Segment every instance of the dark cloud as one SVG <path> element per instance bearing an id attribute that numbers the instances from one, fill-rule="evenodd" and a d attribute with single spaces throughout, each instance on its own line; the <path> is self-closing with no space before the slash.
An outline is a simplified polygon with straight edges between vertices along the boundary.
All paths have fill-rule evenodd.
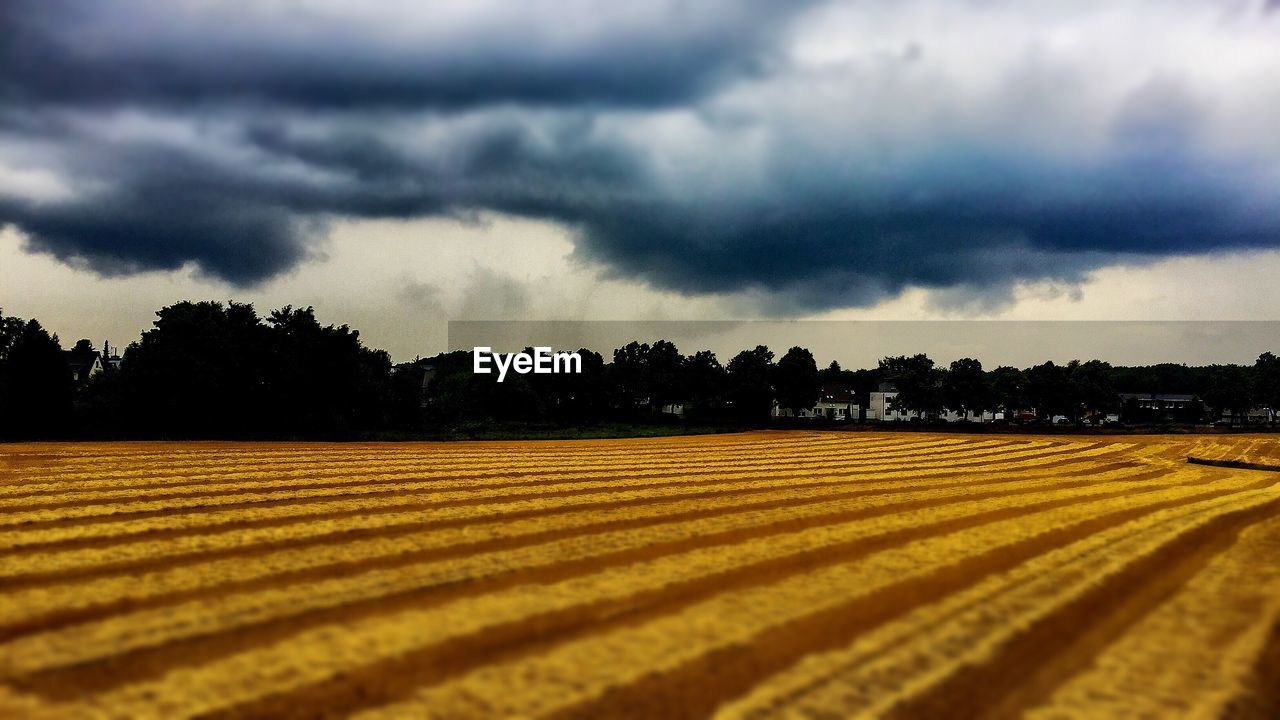
<path id="1" fill-rule="evenodd" d="M 1214 120 L 1210 106 L 1179 78 L 1152 73 L 1111 106 L 1084 108 L 1093 98 L 1058 99 L 1053 112 L 1078 112 L 1106 129 L 1090 142 L 1062 133 L 1037 109 L 1050 94 L 1014 68 L 1008 91 L 970 114 L 924 104 L 957 92 L 917 68 L 937 55 L 924 40 L 895 38 L 911 62 L 884 63 L 880 50 L 867 51 L 888 82 L 855 63 L 813 78 L 781 61 L 788 15 L 778 3 L 706 3 L 696 12 L 675 4 L 609 19 L 610 5 L 581 4 L 600 16 L 547 18 L 542 4 L 425 30 L 310 14 L 222 14 L 217 4 L 17 1 L 0 9 L 0 143 L 27 148 L 24 162 L 51 169 L 69 189 L 54 199 L 0 194 L 0 219 L 25 231 L 33 248 L 110 273 L 197 265 L 201 271 L 241 284 L 253 284 L 304 262 L 332 217 L 461 216 L 489 210 L 561 222 L 576 230 L 579 255 L 621 274 L 684 293 L 764 290 L 778 311 L 869 304 L 909 286 L 957 289 L 957 301 L 986 308 L 1024 278 L 1072 282 L 1105 263 L 1223 250 L 1280 247 L 1280 214 L 1273 156 L 1207 151 L 1201 136 Z M 849 105 L 834 105 L 795 90 L 832 79 Z M 1090 82 L 1063 82 L 1071 93 L 1089 93 Z"/>
<path id="2" fill-rule="evenodd" d="M 396 7 L 388 6 L 385 15 L 292 3 L 250 5 L 127 0 L 106 4 L 89 0 L 8 0 L 0 12 L 0 57 L 7 71 L 0 78 L 0 96 L 12 102 L 114 105 L 138 103 L 183 107 L 201 103 L 232 101 L 331 109 L 382 107 L 462 107 L 495 102 L 645 106 L 673 104 L 689 100 L 739 76 L 761 72 L 780 24 L 807 3 L 742 2 L 660 3 L 627 11 L 608 2 L 508 3 L 479 18 L 463 3 L 420 4 L 418 15 L 397 23 Z"/>

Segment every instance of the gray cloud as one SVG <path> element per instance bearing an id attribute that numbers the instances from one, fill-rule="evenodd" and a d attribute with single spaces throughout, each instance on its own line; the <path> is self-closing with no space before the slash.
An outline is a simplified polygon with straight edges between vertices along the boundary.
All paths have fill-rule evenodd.
<path id="1" fill-rule="evenodd" d="M 284 2 L 251 6 L 240 3 L 175 3 L 152 0 L 125 0 L 107 5 L 89 0 L 11 0 L 0 13 L 5 29 L 3 60 L 9 70 L 0 81 L 0 95 L 16 102 L 115 105 L 141 102 L 183 108 L 199 103 L 228 101 L 338 109 L 378 107 L 455 107 L 497 102 L 562 104 L 591 103 L 646 106 L 684 102 L 740 75 L 761 72 L 771 37 L 788 15 L 805 4 L 713 0 L 693 4 L 659 1 L 627 9 L 603 2 L 456 3 L 387 3 L 366 11 L 327 2 Z"/>
<path id="2" fill-rule="evenodd" d="M 333 217 L 467 216 L 488 210 L 562 222 L 576 231 L 578 256 L 655 286 L 690 293 L 764 291 L 777 312 L 871 304 L 908 286 L 955 289 L 957 302 L 986 308 L 1021 280 L 1078 281 L 1090 270 L 1114 262 L 1280 245 L 1280 155 L 1267 129 L 1280 111 L 1280 95 L 1253 84 L 1239 58 L 1280 60 L 1279 25 L 1262 5 L 1132 2 L 1108 16 L 1102 3 L 1043 5 L 914 2 L 807 5 L 766 3 L 650 3 L 626 11 L 611 3 L 441 4 L 428 11 L 368 15 L 318 1 L 245 11 L 240 4 L 18 2 L 0 9 L 0 163 L 52 172 L 66 189 L 54 199 L 0 186 L 0 219 L 26 232 L 31 248 L 111 274 L 196 264 L 201 271 L 241 284 L 254 284 L 306 261 Z M 1146 44 L 1153 23 L 1218 57 L 1161 56 Z M 1063 46 L 1061 27 L 1082 36 Z"/>

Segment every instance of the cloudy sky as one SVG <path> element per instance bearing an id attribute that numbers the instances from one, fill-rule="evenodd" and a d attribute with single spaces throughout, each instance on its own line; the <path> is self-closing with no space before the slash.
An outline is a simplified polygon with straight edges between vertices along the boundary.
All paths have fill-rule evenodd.
<path id="1" fill-rule="evenodd" d="M 995 0 L 597 2 L 582 0 L 351 3 L 327 0 L 246 3 L 209 0 L 7 0 L 0 8 L 0 301 L 7 313 L 37 317 L 63 336 L 130 341 L 159 306 L 182 298 L 241 299 L 266 307 L 314 304 L 325 321 L 350 323 L 400 359 L 443 349 L 444 319 L 720 318 L 1280 319 L 1280 3 L 1275 0 L 1081 0 L 1033 3 Z"/>

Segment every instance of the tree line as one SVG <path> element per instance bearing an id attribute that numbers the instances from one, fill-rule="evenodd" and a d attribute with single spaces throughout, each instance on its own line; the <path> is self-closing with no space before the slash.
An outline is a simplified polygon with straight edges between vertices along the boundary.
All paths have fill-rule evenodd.
<path id="1" fill-rule="evenodd" d="M 1238 417 L 1256 406 L 1280 407 L 1280 361 L 1268 351 L 1252 365 L 1114 367 L 1101 360 L 986 369 L 974 358 L 959 359 L 944 368 L 925 355 L 886 357 L 875 368 L 848 370 L 833 362 L 821 369 L 809 349 L 794 346 L 779 357 L 763 344 L 740 352 L 724 363 L 706 349 L 686 356 L 671 341 L 631 342 L 606 357 L 582 347 L 582 373 L 510 376 L 499 384 L 493 375 L 474 375 L 470 351 L 451 352 L 394 365 L 386 352 L 365 346 L 356 329 L 319 323 L 313 309 L 287 306 L 260 316 L 251 304 L 182 301 L 159 310 L 152 327 L 126 348 L 122 361 L 86 379 L 74 380 L 59 341 L 36 321 L 0 315 L 0 435 L 7 437 L 354 437 L 390 431 L 412 433 L 479 423 L 550 423 L 572 425 L 669 421 L 677 405 L 686 421 L 733 425 L 767 424 L 775 404 L 794 412 L 813 407 L 826 387 L 851 394 L 854 403 L 866 408 L 870 394 L 889 382 L 898 392 L 893 406 L 929 417 L 945 410 L 979 413 L 999 409 L 1034 409 L 1038 416 L 1078 419 L 1088 412 L 1120 412 L 1131 422 L 1161 419 L 1135 404 L 1122 405 L 1119 393 L 1179 392 L 1197 395 L 1204 404 Z M 1182 422 L 1202 421 L 1203 405 L 1180 408 Z M 93 352 L 91 342 L 76 343 L 77 352 Z"/>

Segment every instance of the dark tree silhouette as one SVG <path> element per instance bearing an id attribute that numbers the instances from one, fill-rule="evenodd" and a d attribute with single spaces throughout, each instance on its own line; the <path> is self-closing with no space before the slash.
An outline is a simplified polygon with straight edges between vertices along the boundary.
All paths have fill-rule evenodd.
<path id="1" fill-rule="evenodd" d="M 810 350 L 797 346 L 790 349 L 776 364 L 775 379 L 776 396 L 779 406 L 792 411 L 793 415 L 798 415 L 801 409 L 812 408 L 817 401 L 820 394 L 819 374 L 816 362 Z"/>
<path id="2" fill-rule="evenodd" d="M 891 402 L 892 408 L 917 412 L 923 417 L 929 417 L 937 414 L 943 407 L 942 388 L 945 374 L 934 367 L 934 361 L 922 353 L 912 356 L 886 357 L 880 361 L 879 367 L 885 379 L 893 383 L 898 394 Z"/>
<path id="3" fill-rule="evenodd" d="M 1219 367 L 1212 375 L 1209 388 L 1205 395 L 1205 401 L 1219 413 L 1225 412 L 1229 414 L 1229 423 L 1234 426 L 1240 416 L 1246 414 L 1255 404 L 1255 391 L 1252 378 L 1248 368 L 1231 365 Z"/>
<path id="4" fill-rule="evenodd" d="M 546 403 L 553 411 L 553 418 L 562 423 L 576 423 L 594 424 L 604 419 L 608 413 L 609 388 L 607 382 L 606 367 L 602 354 L 581 347 L 577 352 L 582 359 L 582 372 L 577 374 L 548 375 L 554 394 L 554 400 Z"/>
<path id="5" fill-rule="evenodd" d="M 990 372 L 988 378 L 991 389 L 993 406 L 1002 409 L 1006 412 L 1006 419 L 1012 419 L 1010 414 L 1019 410 L 1027 408 L 1029 404 L 1027 393 L 1028 383 L 1026 373 L 1022 370 L 1008 366 L 1000 366 Z"/>
<path id="6" fill-rule="evenodd" d="M 271 353 L 268 357 L 267 386 L 275 406 L 276 427 L 299 433 L 344 433 L 385 425 L 390 388 L 390 358 L 384 351 L 367 349 L 359 342 L 359 333 L 346 326 L 320 326 L 311 307 L 296 309 L 287 306 L 272 312 L 267 320 Z"/>
<path id="7" fill-rule="evenodd" d="M 395 364 L 390 372 L 388 418 L 390 426 L 402 430 L 411 430 L 422 426 L 426 421 L 424 402 L 426 398 L 425 387 L 428 372 L 431 367 L 430 361 L 422 358 L 417 358 L 413 361 Z"/>
<path id="8" fill-rule="evenodd" d="M 980 414 L 993 407 L 993 392 L 987 376 L 983 370 L 982 364 L 977 359 L 965 358 L 951 363 L 944 380 L 942 392 L 944 404 L 947 408 L 958 412 L 967 417 L 968 411 Z"/>
<path id="9" fill-rule="evenodd" d="M 734 415 L 744 422 L 758 423 L 767 421 L 772 407 L 774 389 L 772 384 L 774 367 L 773 362 L 774 354 L 768 347 L 761 345 L 751 350 L 744 350 L 734 357 L 727 366 L 727 398 L 733 409 Z"/>
<path id="10" fill-rule="evenodd" d="M 1264 352 L 1257 359 L 1253 369 L 1256 398 L 1259 403 L 1267 407 L 1271 411 L 1270 420 L 1273 425 L 1276 420 L 1276 415 L 1280 410 L 1280 359 L 1271 352 Z"/>
<path id="11" fill-rule="evenodd" d="M 94 357 L 92 342 L 83 339 L 65 354 L 38 322 L 0 315 L 0 427 L 3 436 L 348 437 L 382 429 L 439 431 L 497 422 L 587 425 L 605 420 L 650 421 L 661 417 L 652 410 L 684 402 L 686 418 L 758 424 L 767 422 L 774 402 L 793 411 L 813 406 L 824 388 L 854 391 L 861 405 L 883 380 L 893 381 L 899 393 L 893 405 L 931 417 L 944 407 L 962 412 L 1035 407 L 1043 418 L 1064 415 L 1077 420 L 1084 411 L 1109 411 L 1120 406 L 1119 392 L 1196 394 L 1235 422 L 1257 404 L 1280 408 L 1280 359 L 1267 351 L 1251 366 L 1190 367 L 1169 363 L 1143 367 L 1113 367 L 1096 359 L 1059 366 L 1049 361 L 1025 371 L 1003 366 L 985 374 L 978 359 L 960 359 L 942 371 L 925 355 L 885 357 L 875 369 L 847 370 L 834 361 L 820 371 L 811 351 L 794 346 L 778 361 L 765 345 L 743 351 L 722 367 L 713 352 L 701 351 L 685 358 L 669 341 L 632 342 L 614 351 L 612 363 L 583 348 L 581 374 L 509 374 L 501 384 L 495 375 L 473 374 L 471 352 L 450 352 L 392 367 L 386 353 L 363 346 L 358 332 L 346 326 L 321 325 L 312 309 L 287 306 L 260 318 L 250 304 L 183 301 L 160 310 L 153 327 L 127 349 L 122 367 L 108 365 L 87 380 L 75 384 L 66 358 Z M 1137 400 L 1126 401 L 1122 413 L 1128 421 L 1200 420 L 1204 406 L 1194 399 L 1174 417 L 1141 409 Z"/>
<path id="12" fill-rule="evenodd" d="M 1026 371 L 1027 383 L 1027 398 L 1042 419 L 1050 419 L 1056 415 L 1071 416 L 1073 410 L 1070 384 L 1066 368 L 1050 361 L 1034 366 Z"/>
<path id="13" fill-rule="evenodd" d="M 643 387 L 649 400 L 651 410 L 661 410 L 664 406 L 686 400 L 688 390 L 685 385 L 684 358 L 674 344 L 665 340 L 657 340 L 649 349 L 643 365 Z"/>
<path id="14" fill-rule="evenodd" d="M 1107 363 L 1097 360 L 1091 360 L 1083 363 L 1074 360 L 1067 366 L 1071 415 L 1073 419 L 1080 417 L 1082 411 L 1094 411 L 1109 412 L 1119 409 L 1119 397 L 1112 380 L 1112 367 Z"/>
<path id="15" fill-rule="evenodd" d="M 125 421 L 142 433 L 181 436 L 224 436 L 262 433 L 272 426 L 276 413 L 268 394 L 266 370 L 271 350 L 269 334 L 251 305 L 213 302 L 181 302 L 158 310 L 154 326 L 127 348 L 122 366 L 121 382 L 125 405 Z"/>
<path id="16" fill-rule="evenodd" d="M 697 417 L 707 418 L 715 416 L 721 409 L 724 398 L 727 378 L 726 372 L 713 352 L 704 350 L 686 358 L 684 365 L 684 384 L 688 391 L 688 398 L 691 407 L 687 409 L 686 414 L 691 414 Z"/>
<path id="17" fill-rule="evenodd" d="M 0 318 L 0 431 L 7 436 L 33 438 L 55 436 L 68 432 L 72 415 L 73 385 L 71 375 L 56 337 L 51 335 L 35 320 L 23 322 L 20 318 Z"/>
<path id="18" fill-rule="evenodd" d="M 640 402 L 647 402 L 646 367 L 650 346 L 634 341 L 614 350 L 612 363 L 609 369 L 610 381 L 615 394 L 614 401 L 620 408 L 627 412 L 633 411 Z"/>
<path id="19" fill-rule="evenodd" d="M 362 347 L 357 332 L 347 327 L 320 326 L 311 308 L 297 309 L 288 306 L 272 313 L 264 324 L 249 304 L 186 301 L 159 310 L 154 326 L 126 351 L 120 379 L 126 420 L 143 433 L 179 436 L 285 435 L 346 434 L 385 425 L 389 397 L 390 361 L 386 353 Z"/>

